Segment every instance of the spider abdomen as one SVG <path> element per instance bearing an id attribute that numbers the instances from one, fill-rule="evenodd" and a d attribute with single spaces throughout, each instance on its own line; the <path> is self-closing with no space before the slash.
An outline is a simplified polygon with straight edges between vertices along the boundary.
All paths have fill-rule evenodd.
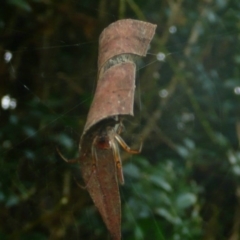
<path id="1" fill-rule="evenodd" d="M 107 149 L 111 148 L 109 138 L 106 136 L 102 136 L 98 137 L 98 138 L 96 142 L 96 147 L 100 149 Z"/>

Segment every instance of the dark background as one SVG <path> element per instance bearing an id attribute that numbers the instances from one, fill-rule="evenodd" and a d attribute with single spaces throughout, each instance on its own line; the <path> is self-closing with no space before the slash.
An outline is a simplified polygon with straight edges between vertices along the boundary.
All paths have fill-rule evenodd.
<path id="1" fill-rule="evenodd" d="M 0 13 L 0 96 L 1 100 L 0 117 L 0 239 L 109 239 L 109 235 L 87 192 L 79 188 L 75 180 L 82 183 L 78 165 L 69 165 L 60 159 L 56 151 L 58 146 L 67 158 L 78 157 L 78 144 L 95 89 L 97 76 L 98 37 L 103 29 L 111 23 L 121 18 L 132 18 L 158 24 L 157 30 L 147 57 L 141 60 L 137 74 L 137 83 L 135 107 L 135 117 L 125 120 L 124 139 L 132 146 L 138 145 L 141 137 L 145 140 L 142 154 L 135 156 L 123 154 L 124 164 L 125 185 L 120 188 L 122 200 L 122 231 L 123 239 L 156 239 L 179 240 L 195 239 L 218 240 L 224 239 L 235 240 L 240 239 L 240 153 L 239 149 L 240 135 L 240 30 L 240 2 L 236 0 L 148 0 L 85 0 L 81 1 L 69 0 L 54 1 L 46 0 L 9 0 L 1 2 Z M 162 62 L 160 56 L 166 56 Z"/>

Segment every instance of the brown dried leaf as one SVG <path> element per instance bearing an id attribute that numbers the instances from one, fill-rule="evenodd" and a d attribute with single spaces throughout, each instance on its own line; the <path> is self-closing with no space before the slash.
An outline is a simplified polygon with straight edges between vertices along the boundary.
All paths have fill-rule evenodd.
<path id="1" fill-rule="evenodd" d="M 136 66 L 134 61 L 136 55 L 141 56 L 145 56 L 150 42 L 155 32 L 156 25 L 135 20 L 128 19 L 118 21 L 108 26 L 103 32 L 100 37 L 99 57 L 98 62 L 99 70 L 98 83 L 93 102 L 91 106 L 80 142 L 80 162 L 82 174 L 87 188 L 107 227 L 113 239 L 117 240 L 121 240 L 121 204 L 116 169 L 116 155 L 113 154 L 112 144 L 106 130 L 108 126 L 113 129 L 115 125 L 119 123 L 118 116 L 129 115 L 133 115 L 133 107 L 135 87 L 135 74 Z M 105 143 L 110 147 L 104 148 L 94 146 L 96 137 L 103 138 L 103 146 Z M 96 163 L 94 162 L 93 149 L 96 156 Z M 93 165 L 96 168 L 93 172 Z M 103 137 L 99 135 L 104 133 Z"/>

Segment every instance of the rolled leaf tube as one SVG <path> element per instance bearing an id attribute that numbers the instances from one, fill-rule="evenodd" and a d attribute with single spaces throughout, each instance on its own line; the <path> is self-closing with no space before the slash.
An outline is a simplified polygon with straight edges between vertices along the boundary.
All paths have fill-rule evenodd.
<path id="1" fill-rule="evenodd" d="M 82 137 L 83 138 L 87 131 L 93 126 L 104 119 L 113 118 L 116 116 L 127 115 L 133 115 L 133 107 L 135 87 L 135 76 L 136 66 L 135 61 L 137 57 L 146 56 L 147 50 L 155 32 L 156 25 L 137 20 L 127 19 L 120 20 L 111 24 L 106 28 L 104 30 L 100 36 L 99 45 L 98 72 L 98 82 L 93 102 L 90 109 L 84 129 Z"/>
<path id="2" fill-rule="evenodd" d="M 98 209 L 113 239 L 116 240 L 121 240 L 121 205 L 117 175 L 116 158 L 120 161 L 117 144 L 112 136 L 117 133 L 114 132 L 119 122 L 119 117 L 129 115 L 133 116 L 133 110 L 135 86 L 136 58 L 146 55 L 149 44 L 152 39 L 157 25 L 135 20 L 127 19 L 118 21 L 109 25 L 102 33 L 100 37 L 99 44 L 98 73 L 98 81 L 96 91 L 94 97 L 81 138 L 79 147 L 80 151 L 80 163 L 82 175 L 90 195 L 95 205 Z M 99 138 L 99 142 L 95 141 Z"/>

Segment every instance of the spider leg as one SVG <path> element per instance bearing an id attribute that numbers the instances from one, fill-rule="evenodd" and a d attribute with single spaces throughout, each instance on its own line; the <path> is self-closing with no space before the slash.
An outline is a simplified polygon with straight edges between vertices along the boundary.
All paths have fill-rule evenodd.
<path id="1" fill-rule="evenodd" d="M 58 148 L 56 148 L 57 151 L 59 155 L 65 162 L 70 163 L 76 163 L 80 160 L 78 159 L 69 159 L 65 158 Z"/>
<path id="2" fill-rule="evenodd" d="M 57 151 L 59 155 L 65 162 L 70 163 L 75 163 L 79 161 L 79 159 L 70 159 L 70 160 L 65 158 L 62 154 L 58 148 L 56 148 Z M 78 186 L 83 189 L 86 189 L 91 178 L 93 171 L 92 172 L 90 176 L 88 181 L 85 186 L 83 186 L 79 183 L 78 182 L 74 176 L 74 178 Z"/>
<path id="3" fill-rule="evenodd" d="M 124 124 L 123 126 L 122 121 L 121 121 L 117 124 L 116 124 L 114 128 L 116 133 L 119 134 L 121 133 L 124 128 Z"/>
<path id="4" fill-rule="evenodd" d="M 124 179 L 122 167 L 122 162 L 120 156 L 118 147 L 115 141 L 113 139 L 111 146 L 112 147 L 114 160 L 117 168 L 117 174 L 119 182 L 123 185 L 124 183 Z"/>
<path id="5" fill-rule="evenodd" d="M 121 137 L 119 134 L 115 133 L 114 136 L 115 138 L 125 151 L 131 154 L 139 154 L 141 152 L 143 143 L 142 144 L 142 140 L 140 146 L 138 150 L 134 150 L 129 147 Z"/>
<path id="6" fill-rule="evenodd" d="M 112 139 L 110 143 L 112 151 L 113 151 L 113 158 L 115 162 L 117 168 L 117 172 L 118 180 L 122 185 L 124 184 L 124 180 L 122 168 L 122 163 L 121 158 L 119 153 L 119 149 L 117 143 L 116 144 L 115 140 L 113 136 Z"/>

